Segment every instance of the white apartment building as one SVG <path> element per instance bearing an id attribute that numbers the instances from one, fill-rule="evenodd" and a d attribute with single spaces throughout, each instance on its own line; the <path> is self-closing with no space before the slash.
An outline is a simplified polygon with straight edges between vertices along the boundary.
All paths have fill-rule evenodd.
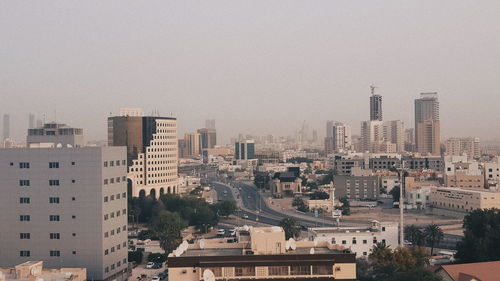
<path id="1" fill-rule="evenodd" d="M 70 267 L 86 268 L 88 280 L 124 280 L 127 276 L 127 206 L 126 151 L 125 147 L 86 147 L 70 148 L 66 147 L 56 148 L 43 148 L 0 149 L 0 188 L 2 192 L 0 199 L 0 267 L 12 267 L 25 262 L 34 260 L 41 261 L 49 268 Z"/>
<path id="2" fill-rule="evenodd" d="M 398 153 L 404 151 L 404 143 L 405 135 L 404 124 L 401 120 L 385 121 L 372 120 L 370 121 L 365 121 L 361 122 L 361 146 L 362 152 L 383 153 Z"/>
<path id="3" fill-rule="evenodd" d="M 398 224 L 387 222 L 381 223 L 373 220 L 369 226 L 355 227 L 331 227 L 309 228 L 308 233 L 308 238 L 310 241 L 321 242 L 325 241 L 334 244 L 350 249 L 351 253 L 355 253 L 357 258 L 362 257 L 366 257 L 371 253 L 374 246 L 378 243 L 383 243 L 394 250 L 398 245 Z"/>
<path id="4" fill-rule="evenodd" d="M 497 159 L 497 162 L 493 162 L 483 163 L 484 177 L 485 175 L 485 182 L 488 187 L 500 187 L 500 159 Z"/>
<path id="5" fill-rule="evenodd" d="M 446 141 L 446 155 L 460 156 L 465 154 L 470 159 L 479 159 L 481 156 L 480 143 L 480 139 L 476 137 L 468 137 L 464 138 L 451 138 Z"/>
<path id="6" fill-rule="evenodd" d="M 325 148 L 326 153 L 338 152 L 351 150 L 352 148 L 351 129 L 350 125 L 341 122 L 331 121 L 327 121 L 326 129 Z"/>

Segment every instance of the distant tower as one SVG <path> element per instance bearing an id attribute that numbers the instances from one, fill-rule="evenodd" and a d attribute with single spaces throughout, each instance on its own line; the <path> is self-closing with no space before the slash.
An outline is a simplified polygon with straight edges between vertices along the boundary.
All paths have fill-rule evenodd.
<path id="1" fill-rule="evenodd" d="M 438 95 L 435 91 L 430 93 L 421 93 L 420 99 L 415 99 L 415 140 L 417 153 L 418 152 L 422 154 L 440 155 L 440 129 L 439 106 Z"/>
<path id="2" fill-rule="evenodd" d="M 10 115 L 8 114 L 4 114 L 3 117 L 3 139 L 9 139 L 10 137 Z"/>
<path id="3" fill-rule="evenodd" d="M 35 127 L 35 115 L 31 113 L 29 115 L 29 129 L 34 129 Z"/>
<path id="4" fill-rule="evenodd" d="M 205 120 L 205 128 L 210 129 L 215 129 L 215 119 L 209 119 Z"/>
<path id="5" fill-rule="evenodd" d="M 372 85 L 370 87 L 371 91 L 370 102 L 370 120 L 375 121 L 375 120 L 382 121 L 382 96 L 378 95 L 375 94 L 375 90 L 376 86 Z"/>

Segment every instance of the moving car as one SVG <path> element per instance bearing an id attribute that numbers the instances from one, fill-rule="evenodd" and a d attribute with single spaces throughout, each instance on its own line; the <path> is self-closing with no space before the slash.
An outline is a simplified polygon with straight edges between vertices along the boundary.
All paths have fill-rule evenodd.
<path id="1" fill-rule="evenodd" d="M 225 235 L 225 229 L 220 229 L 219 231 L 218 229 L 217 236 L 220 237 L 224 237 Z"/>
<path id="2" fill-rule="evenodd" d="M 244 219 L 249 219 L 249 216 L 247 214 L 243 214 L 242 217 Z"/>

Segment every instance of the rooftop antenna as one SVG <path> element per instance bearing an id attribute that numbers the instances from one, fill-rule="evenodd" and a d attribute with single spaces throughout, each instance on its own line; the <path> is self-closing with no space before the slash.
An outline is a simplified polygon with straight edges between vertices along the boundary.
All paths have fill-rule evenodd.
<path id="1" fill-rule="evenodd" d="M 378 88 L 380 88 L 372 84 L 371 86 L 370 84 L 371 94 L 374 95 L 375 95 L 375 89 Z"/>

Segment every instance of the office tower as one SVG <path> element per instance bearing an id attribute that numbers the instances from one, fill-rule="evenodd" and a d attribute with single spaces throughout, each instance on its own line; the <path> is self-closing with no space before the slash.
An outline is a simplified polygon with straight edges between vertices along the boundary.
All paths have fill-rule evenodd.
<path id="1" fill-rule="evenodd" d="M 405 151 L 412 152 L 415 150 L 415 134 L 414 136 L 415 131 L 414 128 L 407 128 L 409 129 L 405 129 Z"/>
<path id="2" fill-rule="evenodd" d="M 312 129 L 312 142 L 315 143 L 318 141 L 318 131 L 314 129 L 313 131 Z"/>
<path id="3" fill-rule="evenodd" d="M 375 153 L 380 152 L 380 144 L 383 140 L 384 133 L 383 130 L 383 121 L 374 120 L 372 121 L 361 121 L 361 129 L 360 144 L 361 152 L 373 152 Z"/>
<path id="4" fill-rule="evenodd" d="M 253 140 L 241 140 L 236 142 L 235 143 L 235 159 L 242 160 L 255 159 L 255 141 Z"/>
<path id="5" fill-rule="evenodd" d="M 67 146 L 78 147 L 84 146 L 83 129 L 79 128 L 74 128 L 70 127 L 65 124 L 61 124 L 53 122 L 45 124 L 41 127 L 33 129 L 28 129 L 27 142 L 28 146 L 38 145 L 42 145 L 44 143 L 52 143 L 59 144 L 63 146 Z"/>
<path id="6" fill-rule="evenodd" d="M 121 116 L 108 117 L 108 146 L 127 146 L 127 158 L 129 185 L 129 191 L 132 196 L 147 196 L 156 197 L 160 194 L 165 193 L 178 193 L 178 170 L 177 172 L 178 161 L 177 120 L 173 117 L 143 116 L 142 110 L 138 109 L 127 109 L 121 111 Z"/>
<path id="7" fill-rule="evenodd" d="M 36 127 L 34 128 L 39 128 L 43 126 L 43 121 L 41 119 L 37 119 L 36 122 Z"/>
<path id="8" fill-rule="evenodd" d="M 31 113 L 29 115 L 29 129 L 34 129 L 35 127 L 35 115 Z"/>
<path id="9" fill-rule="evenodd" d="M 383 122 L 384 137 L 383 137 L 385 141 L 395 145 L 396 147 L 396 152 L 400 153 L 404 151 L 404 145 L 405 135 L 404 124 L 402 121 L 398 120 L 394 120 L 390 121 L 387 121 Z"/>
<path id="10" fill-rule="evenodd" d="M 201 154 L 201 135 L 198 133 L 186 133 L 184 139 L 185 140 L 186 152 L 185 156 L 197 156 Z"/>
<path id="11" fill-rule="evenodd" d="M 451 138 L 446 141 L 446 155 L 459 156 L 466 154 L 469 159 L 479 159 L 481 155 L 480 146 L 480 139 L 476 137 L 468 137 L 464 138 Z"/>
<path id="12" fill-rule="evenodd" d="M 433 92 L 434 93 L 422 93 L 420 99 L 415 99 L 415 131 L 416 151 L 422 154 L 440 155 L 440 128 L 439 107 L 439 103 L 437 93 Z"/>
<path id="13" fill-rule="evenodd" d="M 178 157 L 180 158 L 184 158 L 188 155 L 187 152 L 186 140 L 184 139 L 178 139 Z"/>
<path id="14" fill-rule="evenodd" d="M 197 131 L 201 138 L 201 149 L 213 148 L 216 146 L 217 142 L 216 131 L 215 129 L 207 128 L 202 128 Z"/>
<path id="15" fill-rule="evenodd" d="M 205 121 L 205 128 L 210 129 L 215 129 L 215 120 L 213 119 L 208 119 L 206 120 Z"/>
<path id="16" fill-rule="evenodd" d="M 5 266 L 13 266 L 28 261 L 43 261 L 48 268 L 71 267 L 87 268 L 88 280 L 123 280 L 128 277 L 127 244 L 127 195 L 126 172 L 126 149 L 122 147 L 69 147 L 55 148 L 50 148 L 0 149 L 0 188 L 2 192 L 0 199 L 0 221 L 2 225 L 0 233 L 0 265 Z"/>
<path id="17" fill-rule="evenodd" d="M 328 155 L 328 153 L 339 152 L 349 150 L 352 148 L 351 135 L 351 129 L 349 125 L 345 123 L 333 121 L 327 121 L 325 144 L 325 150 Z"/>
<path id="18" fill-rule="evenodd" d="M 10 137 L 10 115 L 8 114 L 4 114 L 3 117 L 3 140 L 9 139 Z"/>
<path id="19" fill-rule="evenodd" d="M 375 86 L 370 86 L 371 90 L 370 103 L 370 120 L 375 121 L 375 120 L 382 121 L 382 96 L 380 95 L 375 94 Z"/>

